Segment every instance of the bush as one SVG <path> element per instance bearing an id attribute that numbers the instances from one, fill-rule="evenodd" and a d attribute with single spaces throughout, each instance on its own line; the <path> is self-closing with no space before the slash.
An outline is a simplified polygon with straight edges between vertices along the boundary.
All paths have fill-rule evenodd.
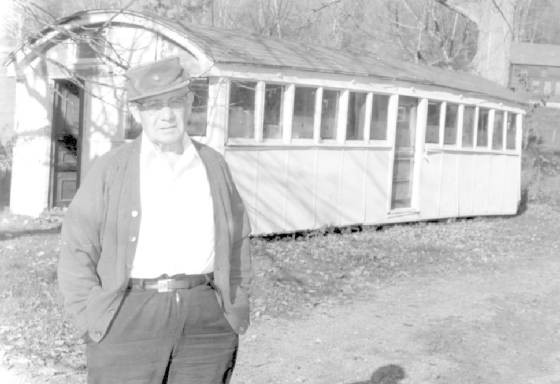
<path id="1" fill-rule="evenodd" d="M 3 177 L 7 172 L 11 170 L 12 162 L 12 157 L 14 140 L 13 139 L 3 143 L 0 142 L 0 177 Z"/>
<path id="2" fill-rule="evenodd" d="M 524 150 L 522 158 L 522 193 L 527 194 L 528 201 L 534 201 L 556 205 L 560 205 L 560 196 L 558 192 L 560 189 L 560 151 L 546 148 L 536 142 L 532 142 Z"/>

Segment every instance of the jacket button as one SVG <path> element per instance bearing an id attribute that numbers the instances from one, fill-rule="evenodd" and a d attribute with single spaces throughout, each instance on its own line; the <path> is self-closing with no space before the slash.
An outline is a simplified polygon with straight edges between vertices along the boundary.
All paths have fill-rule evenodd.
<path id="1" fill-rule="evenodd" d="M 136 210 L 132 210 L 131 212 L 131 216 L 134 218 L 138 216 L 139 212 Z"/>
<path id="2" fill-rule="evenodd" d="M 100 338 L 102 335 L 103 334 L 99 331 L 95 331 L 94 334 L 94 335 L 96 338 Z"/>
<path id="3" fill-rule="evenodd" d="M 131 242 L 136 242 L 137 238 L 136 236 L 131 236 L 130 239 Z"/>

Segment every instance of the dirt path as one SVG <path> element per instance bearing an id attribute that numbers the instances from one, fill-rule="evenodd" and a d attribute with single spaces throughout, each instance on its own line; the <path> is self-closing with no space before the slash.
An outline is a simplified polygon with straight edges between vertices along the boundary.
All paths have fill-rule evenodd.
<path id="1" fill-rule="evenodd" d="M 361 298 L 351 305 L 328 308 L 316 307 L 307 319 L 294 321 L 273 319 L 255 324 L 244 338 L 233 382 L 251 384 L 276 383 L 315 383 L 319 384 L 352 383 L 402 383 L 444 383 L 463 384 L 470 383 L 545 384 L 560 383 L 560 257 L 551 254 L 492 271 L 481 271 L 452 276 L 432 274 L 421 277 L 404 277 L 385 286 L 365 286 Z"/>

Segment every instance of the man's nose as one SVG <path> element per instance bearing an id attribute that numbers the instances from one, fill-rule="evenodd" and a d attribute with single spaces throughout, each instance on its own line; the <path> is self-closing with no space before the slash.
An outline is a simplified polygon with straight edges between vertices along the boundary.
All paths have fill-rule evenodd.
<path id="1" fill-rule="evenodd" d="M 170 120 L 173 118 L 173 114 L 171 108 L 167 105 L 163 107 L 161 113 L 162 118 L 166 120 Z"/>

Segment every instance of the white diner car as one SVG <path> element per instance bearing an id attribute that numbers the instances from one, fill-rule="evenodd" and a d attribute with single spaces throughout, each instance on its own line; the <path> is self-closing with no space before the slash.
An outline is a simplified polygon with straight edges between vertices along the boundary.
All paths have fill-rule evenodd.
<path id="1" fill-rule="evenodd" d="M 14 151 L 10 209 L 15 213 L 37 215 L 49 208 L 67 205 L 92 162 L 104 152 L 136 137 L 139 131 L 127 111 L 119 59 L 134 65 L 169 56 L 180 56 L 188 71 L 196 78 L 191 86 L 197 95 L 189 130 L 192 136 L 224 154 L 250 214 L 254 235 L 358 224 L 377 224 L 445 218 L 515 214 L 520 200 L 520 180 L 522 121 L 526 106 L 522 98 L 508 90 L 476 76 L 367 55 L 353 56 L 324 48 L 302 46 L 296 43 L 262 38 L 219 29 L 178 24 L 147 14 L 96 10 L 80 12 L 60 20 L 57 29 L 44 30 L 41 37 L 25 44 L 11 54 L 11 72 L 17 76 L 15 129 L 18 136 Z M 97 49 L 64 38 L 64 31 L 90 31 Z M 78 87 L 64 68 L 69 68 L 81 76 Z M 101 59 L 100 52 L 115 58 L 115 62 Z"/>

